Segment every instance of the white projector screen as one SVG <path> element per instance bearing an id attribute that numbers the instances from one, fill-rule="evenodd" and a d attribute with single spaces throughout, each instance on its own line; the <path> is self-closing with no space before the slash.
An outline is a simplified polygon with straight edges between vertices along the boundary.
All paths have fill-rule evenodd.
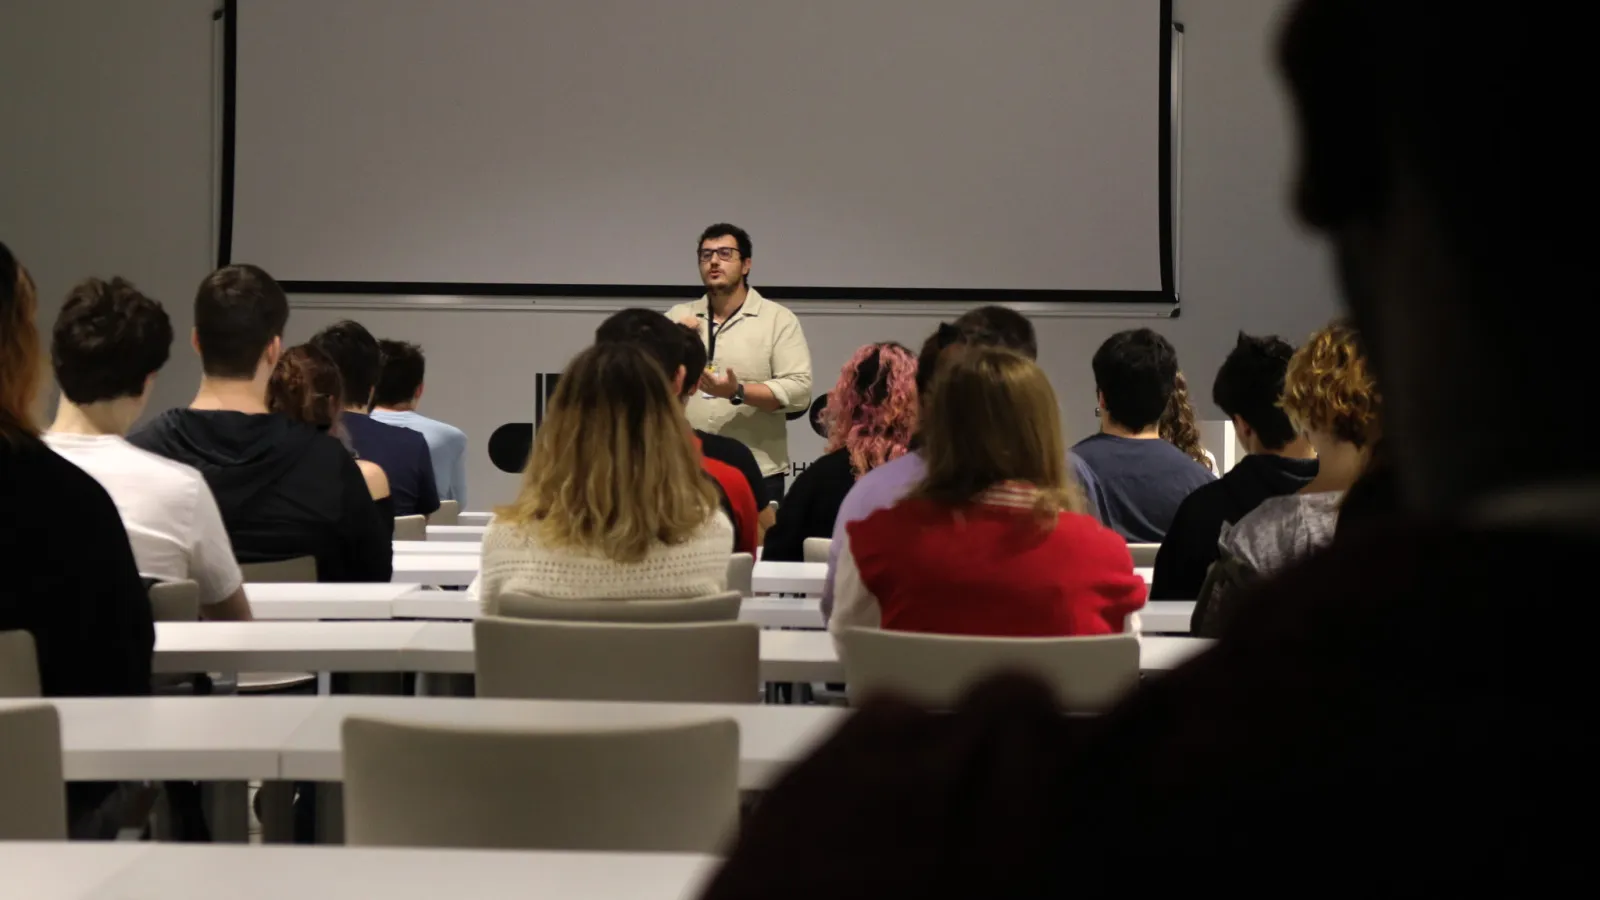
<path id="1" fill-rule="evenodd" d="M 1171 301 L 1169 0 L 236 0 L 229 4 L 223 258 L 258 263 L 300 292 L 461 293 L 665 296 L 699 293 L 694 240 L 710 222 L 730 221 L 749 229 L 754 243 L 752 283 L 774 296 L 803 298 Z"/>

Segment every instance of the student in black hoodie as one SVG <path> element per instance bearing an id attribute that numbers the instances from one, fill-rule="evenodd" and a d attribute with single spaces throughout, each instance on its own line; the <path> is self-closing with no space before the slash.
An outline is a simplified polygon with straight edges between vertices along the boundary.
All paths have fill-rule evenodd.
<path id="1" fill-rule="evenodd" d="M 337 439 L 311 426 L 268 411 L 266 397 L 269 378 L 283 350 L 282 335 L 288 314 L 287 298 L 279 285 L 262 269 L 248 265 L 231 265 L 218 270 L 202 281 L 195 302 L 194 345 L 202 360 L 203 375 L 198 394 L 189 408 L 170 410 L 128 439 L 137 446 L 197 468 L 204 475 L 215 496 L 236 555 L 245 563 L 315 556 L 320 581 L 389 581 L 392 575 L 391 531 L 375 504 L 355 460 Z"/>
<path id="2" fill-rule="evenodd" d="M 1240 333 L 1235 347 L 1218 372 L 1213 387 L 1213 401 L 1233 420 L 1240 442 L 1250 453 L 1220 479 L 1197 488 L 1181 503 L 1158 552 L 1150 599 L 1196 599 L 1210 566 L 1218 559 L 1218 539 L 1224 523 L 1234 523 L 1271 497 L 1292 494 L 1306 485 L 1317 474 L 1317 461 L 1309 441 L 1294 428 L 1285 412 L 1278 406 L 1284 387 L 1285 372 L 1295 348 L 1276 336 L 1256 337 Z"/>

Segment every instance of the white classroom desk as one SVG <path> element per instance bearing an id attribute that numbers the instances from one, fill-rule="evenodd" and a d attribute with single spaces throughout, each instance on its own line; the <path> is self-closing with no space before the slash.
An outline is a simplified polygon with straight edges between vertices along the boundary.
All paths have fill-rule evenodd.
<path id="1" fill-rule="evenodd" d="M 591 898 L 595 900 L 676 900 L 697 895 L 720 862 L 714 857 L 694 854 L 369 848 L 313 846 L 247 846 L 122 842 L 0 843 L 0 865 L 4 872 L 5 896 L 35 900 L 127 900 L 131 898 L 173 900 L 214 900 L 221 897 L 246 897 L 252 900 L 351 900 L 358 897 L 391 900 L 434 900 L 454 896 L 485 900 L 541 898 Z"/>
<path id="2" fill-rule="evenodd" d="M 428 525 L 426 530 L 427 540 L 435 542 L 482 542 L 487 526 L 483 525 Z"/>
<path id="3" fill-rule="evenodd" d="M 324 698 L 283 745 L 281 776 L 284 780 L 341 781 L 343 776 L 341 724 L 352 714 L 407 722 L 477 728 L 534 729 L 553 730 L 614 729 L 731 719 L 738 724 L 740 748 L 740 788 L 756 791 L 770 786 L 793 763 L 803 758 L 841 723 L 849 711 L 841 707 L 743 704 L 701 704 L 506 700 L 459 698 L 337 695 Z"/>
<path id="4" fill-rule="evenodd" d="M 746 597 L 742 602 L 739 620 L 757 623 L 761 628 L 804 628 L 819 629 L 824 627 L 818 598 Z M 468 620 L 477 618 L 480 612 L 479 601 L 469 597 L 463 592 L 415 590 L 393 600 L 391 613 L 394 618 L 437 620 Z"/>
<path id="5" fill-rule="evenodd" d="M 481 541 L 442 541 L 426 540 L 420 541 L 394 540 L 392 544 L 394 553 L 397 557 L 403 554 L 462 555 L 481 556 L 482 548 Z"/>
<path id="6" fill-rule="evenodd" d="M 753 574 L 753 592 L 757 594 L 800 594 L 819 597 L 826 582 L 826 563 L 786 562 L 771 562 L 762 560 L 756 563 Z M 1136 567 L 1135 572 L 1148 584 L 1153 578 L 1153 569 L 1149 567 Z"/>
<path id="7" fill-rule="evenodd" d="M 479 553 L 444 552 L 440 553 L 394 553 L 392 582 L 415 585 L 468 586 L 479 572 Z"/>
<path id="8" fill-rule="evenodd" d="M 493 513 L 489 512 L 461 512 L 458 516 L 458 524 L 462 526 L 487 526 L 493 518 Z"/>
<path id="9" fill-rule="evenodd" d="M 421 592 L 417 585 L 389 583 L 247 583 L 244 587 L 254 618 L 261 620 L 302 620 L 335 619 L 373 620 L 395 618 L 394 605 L 404 596 Z"/>
<path id="10" fill-rule="evenodd" d="M 352 622 L 157 622 L 154 670 L 161 673 L 267 671 L 471 673 L 475 671 L 474 645 L 471 622 L 360 621 Z M 839 682 L 845 677 L 828 632 L 766 629 L 760 632 L 761 678 L 769 682 Z M 1141 669 L 1148 672 L 1173 668 L 1213 643 L 1203 638 L 1141 636 Z"/>
<path id="11" fill-rule="evenodd" d="M 850 713 L 843 707 L 742 704 L 635 703 L 348 695 L 300 696 L 149 697 L 0 700 L 0 710 L 49 702 L 60 714 L 65 780 L 184 780 L 211 781 L 342 780 L 341 725 L 352 714 L 400 721 L 468 727 L 550 729 L 618 728 L 731 719 L 740 727 L 740 788 L 754 791 L 771 785 L 788 766 L 803 757 Z"/>

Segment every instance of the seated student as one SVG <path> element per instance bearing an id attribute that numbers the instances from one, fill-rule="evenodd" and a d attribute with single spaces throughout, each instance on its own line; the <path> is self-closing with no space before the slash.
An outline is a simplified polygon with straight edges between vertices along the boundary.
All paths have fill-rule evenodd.
<path id="1" fill-rule="evenodd" d="M 391 340 L 380 340 L 381 370 L 373 398 L 375 405 L 370 417 L 375 421 L 416 431 L 423 435 L 432 461 L 437 495 L 440 500 L 456 500 L 465 510 L 467 501 L 466 459 L 467 439 L 462 429 L 422 415 L 415 411 L 424 393 L 425 357 L 417 344 Z"/>
<path id="2" fill-rule="evenodd" d="M 859 627 L 951 634 L 1027 637 L 1109 634 L 1124 631 L 1126 616 L 1142 606 L 1146 592 L 1124 540 L 1092 519 L 1068 469 L 1055 394 L 1042 370 L 1024 356 L 996 347 L 967 347 L 939 367 L 925 411 L 922 449 L 927 474 L 901 501 L 848 525 L 835 580 L 830 632 Z"/>
<path id="3" fill-rule="evenodd" d="M 44 439 L 51 448 L 94 477 L 111 495 L 118 509 L 142 577 L 158 581 L 194 580 L 198 587 L 202 619 L 247 620 L 252 618 L 238 566 L 216 502 L 203 477 L 195 469 L 132 446 L 123 436 L 143 412 L 155 374 L 167 360 L 174 331 L 162 306 L 119 277 L 109 282 L 92 278 L 77 285 L 68 296 L 55 325 L 52 346 L 53 369 L 62 394 L 55 420 Z"/>
<path id="4" fill-rule="evenodd" d="M 280 286 L 264 270 L 250 265 L 229 265 L 207 276 L 196 293 L 194 341 L 204 370 L 198 394 L 189 408 L 170 410 L 128 437 L 134 445 L 199 469 L 213 492 L 238 560 L 247 563 L 315 556 L 320 581 L 388 582 L 392 575 L 392 524 L 379 513 L 356 461 L 336 438 L 267 409 L 267 384 L 282 352 L 282 332 L 288 316 L 287 300 Z"/>
<path id="5" fill-rule="evenodd" d="M 1269 498 L 1297 492 L 1316 475 L 1318 467 L 1315 451 L 1303 435 L 1299 434 L 1279 404 L 1284 388 L 1284 376 L 1295 348 L 1275 336 L 1255 337 L 1240 333 L 1236 345 L 1219 370 L 1213 386 L 1213 402 L 1232 420 L 1238 439 L 1249 453 L 1217 481 L 1198 487 L 1180 505 L 1162 543 L 1155 565 L 1151 599 L 1196 599 L 1209 568 L 1218 558 L 1218 538 L 1225 523 L 1234 524 Z"/>
<path id="6" fill-rule="evenodd" d="M 682 406 L 656 362 L 635 343 L 598 343 L 575 356 L 561 376 L 535 438 L 516 500 L 497 509 L 484 539 L 478 594 L 485 614 L 497 614 L 500 595 L 510 591 L 557 599 L 685 599 L 718 593 L 726 589 L 733 526 L 719 509 L 715 484 L 704 475 Z"/>
<path id="7" fill-rule="evenodd" d="M 630 342 L 639 345 L 660 367 L 686 406 L 699 382 L 692 373 L 702 372 L 706 364 L 706 349 L 696 330 L 673 322 L 657 312 L 639 307 L 618 312 L 604 321 L 596 331 L 596 343 Z M 759 503 L 765 489 L 759 466 L 750 450 L 737 440 L 694 429 L 693 433 L 700 449 L 703 469 L 717 482 L 721 502 L 735 529 L 735 551 L 754 554 L 759 542 Z"/>
<path id="8" fill-rule="evenodd" d="M 1160 436 L 1159 422 L 1171 399 L 1178 369 L 1175 351 L 1167 340 L 1148 328 L 1118 332 L 1102 344 L 1092 359 L 1101 420 L 1101 432 L 1077 443 L 1072 449 L 1093 473 L 1095 485 L 1092 497 L 1100 520 L 1132 543 L 1161 543 L 1181 501 L 1193 490 L 1215 479 L 1209 470 Z"/>
<path id="9" fill-rule="evenodd" d="M 268 405 L 270 410 L 343 440 L 342 403 L 343 391 L 337 367 L 325 354 L 310 345 L 300 345 L 288 349 L 275 367 L 268 385 Z M 357 457 L 356 462 L 383 520 L 388 523 L 392 540 L 393 522 L 393 501 L 390 484 L 383 469 L 372 462 Z"/>
<path id="10" fill-rule="evenodd" d="M 830 426 L 825 454 L 809 465 L 797 478 L 778 508 L 776 524 L 765 535 L 763 560 L 801 561 L 806 538 L 831 538 L 840 505 L 860 476 L 905 454 L 917 424 L 916 361 L 908 349 L 894 342 L 864 346 L 847 362 L 830 394 L 825 415 Z"/>
<path id="11" fill-rule="evenodd" d="M 1213 454 L 1204 447 L 1198 428 L 1196 415 L 1188 396 L 1187 380 L 1181 370 L 1175 374 L 1173 392 L 1156 428 L 1161 439 L 1171 443 L 1211 473 L 1217 474 L 1217 462 Z"/>
<path id="12" fill-rule="evenodd" d="M 958 347 L 993 346 L 1010 349 L 1032 359 L 1038 357 L 1034 327 L 1026 317 L 1006 307 L 987 306 L 968 311 L 951 323 L 942 323 L 925 341 L 919 352 L 915 382 L 920 404 L 926 404 L 929 389 L 942 356 Z M 831 614 L 833 602 L 832 587 L 846 526 L 894 503 L 924 477 L 926 470 L 922 456 L 918 451 L 919 439 L 913 438 L 910 452 L 881 465 L 857 479 L 841 504 L 835 520 L 821 605 L 824 618 Z M 1077 484 L 1087 495 L 1094 492 L 1092 476 L 1077 456 L 1069 452 L 1067 458 Z"/>
<path id="13" fill-rule="evenodd" d="M 129 696 L 149 694 L 155 634 L 149 601 L 116 506 L 101 484 L 38 440 L 32 409 L 40 379 L 41 349 L 35 322 L 37 302 L 33 280 L 0 242 L 0 510 L 0 555 L 6 570 L 0 581 L 0 631 L 28 631 L 35 644 L 39 679 L 43 696 Z M 69 833 L 75 837 L 103 837 L 95 811 L 117 794 L 114 784 L 76 781 L 67 786 Z"/>
<path id="14" fill-rule="evenodd" d="M 1245 585 L 1331 543 L 1345 493 L 1364 471 L 1367 451 L 1378 436 L 1381 398 L 1354 328 L 1339 320 L 1313 334 L 1295 354 L 1286 371 L 1282 407 L 1317 452 L 1318 468 L 1315 477 L 1296 493 L 1267 499 L 1232 526 L 1223 528 L 1219 541 L 1219 560 L 1198 599 L 1194 619 L 1196 633 L 1206 637 L 1224 634 L 1236 610 L 1235 595 Z"/>
<path id="15" fill-rule="evenodd" d="M 341 429 L 360 458 L 375 464 L 384 470 L 393 499 L 393 509 L 396 516 L 429 515 L 438 510 L 440 503 L 435 481 L 434 468 L 426 438 L 419 432 L 374 420 L 369 413 L 381 366 L 381 357 L 377 341 L 364 327 L 353 321 L 345 320 L 323 328 L 308 343 L 326 355 L 336 365 L 343 388 L 343 413 L 340 419 Z"/>

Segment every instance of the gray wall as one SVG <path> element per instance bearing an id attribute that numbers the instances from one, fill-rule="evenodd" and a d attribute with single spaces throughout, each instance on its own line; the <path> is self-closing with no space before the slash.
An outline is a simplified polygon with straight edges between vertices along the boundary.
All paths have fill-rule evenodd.
<path id="1" fill-rule="evenodd" d="M 174 0 L 134 4 L 103 0 L 9 0 L 0 42 L 0 84 L 29 86 L 0 92 L 9 137 L 0 144 L 0 234 L 40 278 L 48 324 L 68 283 L 86 273 L 124 273 L 168 304 L 180 333 L 188 333 L 192 288 L 208 269 L 211 204 L 211 0 Z M 1168 321 L 1112 317 L 1037 318 L 1042 360 L 1057 388 L 1069 436 L 1095 429 L 1089 357 L 1107 334 L 1149 323 L 1175 341 L 1203 416 L 1214 416 L 1208 384 L 1238 331 L 1277 332 L 1298 340 L 1338 311 L 1326 255 L 1294 225 L 1285 207 L 1292 152 L 1287 110 L 1270 65 L 1270 39 L 1287 0 L 1177 0 L 1177 17 L 1187 28 L 1184 80 L 1182 317 Z M 492 427 L 509 419 L 531 420 L 533 374 L 557 370 L 604 316 L 604 311 L 338 310 L 296 309 L 288 338 L 296 342 L 333 319 L 352 314 L 381 335 L 419 341 L 430 354 L 429 392 L 424 411 L 456 422 L 472 435 L 473 506 L 483 507 L 510 494 L 516 478 L 493 471 L 483 446 Z M 848 316 L 801 309 L 819 385 L 830 384 L 841 362 L 861 343 L 890 338 L 915 346 L 937 320 L 919 315 Z M 154 408 L 187 402 L 198 368 L 182 344 L 157 387 Z M 790 429 L 797 459 L 812 455 L 819 444 L 799 422 Z"/>

